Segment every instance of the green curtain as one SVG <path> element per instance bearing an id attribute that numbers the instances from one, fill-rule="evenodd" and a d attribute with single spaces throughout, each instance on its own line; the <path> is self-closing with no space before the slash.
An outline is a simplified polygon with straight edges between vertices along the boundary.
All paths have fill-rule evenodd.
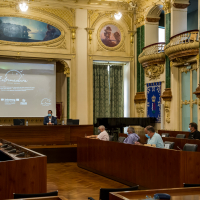
<path id="1" fill-rule="evenodd" d="M 109 75 L 110 81 L 110 117 L 124 117 L 124 93 L 123 86 L 124 88 L 123 73 L 123 66 L 116 66 L 112 65 L 111 67 L 110 65 L 110 77 Z"/>
<path id="2" fill-rule="evenodd" d="M 123 76 L 123 66 L 110 66 L 108 71 L 108 65 L 102 65 L 94 64 L 93 67 L 93 122 L 95 123 L 97 122 L 97 118 L 108 117 L 123 117 L 124 115 L 124 105 Z M 97 135 L 97 131 L 96 127 L 94 131 Z"/>
<path id="3" fill-rule="evenodd" d="M 93 109 L 93 122 L 95 123 L 97 122 L 97 118 L 105 117 L 109 117 L 110 116 L 109 101 L 109 88 L 108 71 L 108 67 L 104 65 L 94 65 L 93 68 Z M 97 134 L 97 129 L 95 129 L 95 134 Z"/>

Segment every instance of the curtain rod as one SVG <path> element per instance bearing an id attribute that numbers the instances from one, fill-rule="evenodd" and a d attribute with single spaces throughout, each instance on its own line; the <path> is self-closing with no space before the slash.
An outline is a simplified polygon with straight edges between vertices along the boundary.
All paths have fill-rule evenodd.
<path id="1" fill-rule="evenodd" d="M 126 65 L 128 63 L 111 63 L 109 62 L 105 63 L 101 63 L 93 62 L 93 64 L 100 65 Z"/>

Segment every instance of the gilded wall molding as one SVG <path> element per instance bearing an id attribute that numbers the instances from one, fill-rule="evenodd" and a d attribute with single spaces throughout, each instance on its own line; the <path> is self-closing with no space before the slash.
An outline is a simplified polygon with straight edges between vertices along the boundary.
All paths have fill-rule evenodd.
<path id="1" fill-rule="evenodd" d="M 170 117 L 171 105 L 171 101 L 166 101 L 164 102 L 165 114 L 165 119 L 167 123 L 170 123 Z"/>
<path id="2" fill-rule="evenodd" d="M 191 102 L 190 99 L 188 102 L 187 100 L 183 101 L 181 99 L 181 107 L 182 109 L 183 105 L 187 105 L 192 103 Z"/>
<path id="3" fill-rule="evenodd" d="M 88 36 L 88 38 L 90 45 L 92 41 L 92 36 L 94 29 L 95 28 L 85 28 L 86 32 L 87 30 Z"/>
<path id="4" fill-rule="evenodd" d="M 179 67 L 179 70 L 182 74 L 183 72 L 187 74 L 187 72 L 194 71 L 192 70 L 197 70 L 198 68 L 197 63 L 195 63 L 191 65 L 191 68 L 187 68 L 187 66 L 185 66 Z"/>
<path id="5" fill-rule="evenodd" d="M 164 70 L 164 64 L 161 64 L 157 65 L 152 65 L 145 68 L 145 73 L 146 77 L 147 77 L 151 80 L 159 79 L 161 74 L 163 74 Z"/>
<path id="6" fill-rule="evenodd" d="M 170 123 L 170 113 L 171 105 L 172 95 L 171 88 L 165 88 L 165 90 L 162 95 L 161 98 L 162 98 L 164 102 L 165 114 L 165 119 L 167 123 Z"/>
<path id="7" fill-rule="evenodd" d="M 199 83 L 198 87 L 197 87 L 195 92 L 192 93 L 195 94 L 198 99 L 200 99 L 200 85 Z M 200 100 L 198 104 L 199 106 L 200 109 Z"/>
<path id="8" fill-rule="evenodd" d="M 188 43 L 175 45 L 171 46 L 172 44 L 168 43 L 170 44 L 166 45 L 165 49 L 165 53 L 170 59 L 172 61 L 175 59 L 183 57 L 194 56 L 198 55 L 199 51 L 199 42 L 197 41 L 192 42 L 194 43 Z"/>
<path id="9" fill-rule="evenodd" d="M 170 67 L 175 67 L 186 68 L 187 66 L 182 67 L 184 66 L 183 65 L 187 64 L 188 66 L 190 65 L 195 69 L 199 68 L 198 67 L 198 65 L 196 65 L 199 59 L 198 58 L 198 54 L 197 56 L 193 56 L 188 58 L 189 59 L 185 58 L 186 59 L 182 58 L 177 58 L 173 61 L 174 62 L 170 61 Z M 197 66 L 192 66 L 195 65 Z"/>
<path id="10" fill-rule="evenodd" d="M 168 1 L 165 0 L 164 4 L 163 2 L 163 9 L 166 15 L 167 14 L 171 12 L 171 4 L 169 0 Z"/>
<path id="11" fill-rule="evenodd" d="M 102 19 L 104 18 L 108 18 L 111 21 L 117 22 L 114 18 L 114 13 L 116 12 L 112 11 L 108 11 L 104 12 L 96 10 L 88 10 L 88 16 L 89 24 L 89 28 L 95 28 L 96 24 Z M 132 17 L 133 17 L 131 12 L 129 13 L 123 13 L 123 15 L 121 19 L 122 20 L 123 20 L 128 27 L 129 30 L 132 30 L 133 29 L 132 24 Z"/>
<path id="12" fill-rule="evenodd" d="M 153 54 L 139 57 L 138 59 L 139 61 L 143 66 L 144 67 L 149 66 L 147 65 L 151 65 L 163 63 L 165 62 L 165 53 L 155 53 L 157 54 Z"/>
<path id="13" fill-rule="evenodd" d="M 145 109 L 145 103 L 137 103 L 136 106 L 136 110 L 138 117 L 144 117 Z"/>
<path id="14" fill-rule="evenodd" d="M 184 9 L 188 7 L 190 4 L 191 3 L 186 4 L 180 3 L 173 3 L 173 7 L 180 9 Z"/>
<path id="15" fill-rule="evenodd" d="M 37 10 L 41 10 L 43 14 L 44 13 L 47 13 L 53 15 L 51 16 L 55 16 L 59 17 L 59 18 L 64 20 L 67 24 L 67 26 L 74 26 L 75 24 L 75 9 L 70 8 L 66 8 L 66 7 L 63 9 L 56 8 L 42 7 L 35 7 L 30 9 L 32 9 L 32 10 L 36 9 Z"/>
<path id="16" fill-rule="evenodd" d="M 146 20 L 148 22 L 159 22 L 160 18 L 153 18 L 147 17 Z"/>
<path id="17" fill-rule="evenodd" d="M 67 62 L 64 61 L 66 60 L 59 59 L 61 60 L 57 60 L 64 65 L 64 74 L 67 76 L 65 77 L 70 77 L 70 68 Z"/>

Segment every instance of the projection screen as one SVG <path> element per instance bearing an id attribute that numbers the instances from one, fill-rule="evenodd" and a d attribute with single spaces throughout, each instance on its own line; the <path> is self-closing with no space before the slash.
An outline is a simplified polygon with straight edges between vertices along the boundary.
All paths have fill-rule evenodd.
<path id="1" fill-rule="evenodd" d="M 16 62 L 0 61 L 0 117 L 43 117 L 47 115 L 47 111 L 51 109 L 56 117 L 56 70 L 55 63 L 30 63 L 26 61 Z"/>

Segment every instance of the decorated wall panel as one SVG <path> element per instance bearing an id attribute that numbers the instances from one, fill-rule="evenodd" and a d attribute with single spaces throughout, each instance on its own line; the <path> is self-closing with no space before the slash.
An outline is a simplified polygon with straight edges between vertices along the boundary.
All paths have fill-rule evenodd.
<path id="1" fill-rule="evenodd" d="M 133 31 L 132 21 L 132 17 L 134 17 L 129 13 L 123 13 L 123 17 L 119 20 L 115 20 L 113 12 L 102 11 L 88 10 L 88 33 L 90 42 L 89 47 L 89 53 L 90 55 L 109 56 L 128 57 L 126 56 L 132 57 L 133 55 L 133 47 L 131 44 L 131 38 L 130 31 Z"/>

